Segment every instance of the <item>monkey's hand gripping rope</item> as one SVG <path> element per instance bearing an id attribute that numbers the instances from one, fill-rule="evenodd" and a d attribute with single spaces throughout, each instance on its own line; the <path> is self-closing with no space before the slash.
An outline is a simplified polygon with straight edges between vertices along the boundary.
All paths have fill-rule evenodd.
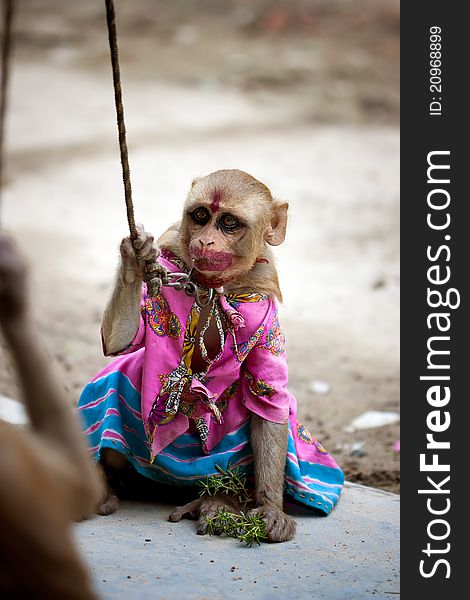
<path id="1" fill-rule="evenodd" d="M 155 261 L 147 261 L 144 271 L 144 280 L 146 283 L 149 296 L 154 297 L 159 293 L 162 286 L 171 287 L 179 291 L 183 290 L 188 296 L 194 297 L 198 305 L 202 308 L 208 305 L 212 301 L 214 293 L 213 289 L 203 287 L 191 280 L 192 270 L 188 273 L 178 272 L 171 272 Z"/>

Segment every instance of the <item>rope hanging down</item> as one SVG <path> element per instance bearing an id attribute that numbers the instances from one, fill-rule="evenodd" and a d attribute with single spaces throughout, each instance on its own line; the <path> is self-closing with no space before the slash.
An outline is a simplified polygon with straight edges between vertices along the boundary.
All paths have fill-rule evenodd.
<path id="1" fill-rule="evenodd" d="M 138 236 L 134 215 L 127 146 L 121 83 L 115 12 L 113 0 L 105 0 L 109 43 L 111 59 L 115 103 L 122 170 L 127 217 L 131 239 L 135 240 Z M 145 269 L 144 278 L 147 284 L 148 292 L 150 296 L 155 296 L 159 291 L 163 281 L 165 274 L 162 267 L 155 261 L 147 261 Z"/>
<path id="2" fill-rule="evenodd" d="M 136 239 L 138 235 L 135 223 L 132 196 L 132 191 L 130 177 L 130 173 L 124 116 L 124 109 L 122 99 L 122 93 L 117 38 L 117 34 L 115 12 L 113 0 L 106 0 L 106 13 L 112 69 L 114 91 L 121 161 L 128 223 L 130 234 L 132 239 Z"/>
<path id="3" fill-rule="evenodd" d="M 10 55 L 11 45 L 11 32 L 13 16 L 13 0 L 3 0 L 3 20 L 1 59 L 1 71 L 0 94 L 0 194 L 2 189 L 4 165 L 4 142 L 5 120 L 7 101 L 9 74 Z"/>

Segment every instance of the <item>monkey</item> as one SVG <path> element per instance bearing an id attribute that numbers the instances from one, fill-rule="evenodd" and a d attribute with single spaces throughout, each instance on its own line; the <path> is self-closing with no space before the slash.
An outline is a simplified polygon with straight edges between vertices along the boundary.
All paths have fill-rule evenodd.
<path id="1" fill-rule="evenodd" d="M 283 243 L 287 232 L 288 203 L 274 198 L 267 186 L 247 173 L 231 168 L 194 179 L 185 201 L 181 220 L 162 234 L 156 245 L 152 235 L 139 226 L 137 239 L 123 238 L 120 248 L 120 259 L 113 289 L 102 316 L 102 342 L 105 355 L 119 357 L 95 377 L 84 389 L 79 404 L 95 455 L 109 477 L 132 464 L 139 473 L 163 483 L 185 485 L 214 472 L 221 463 L 238 465 L 254 476 L 254 507 L 250 512 L 264 517 L 269 542 L 289 541 L 295 536 L 296 521 L 283 510 L 284 493 L 328 514 L 337 501 L 344 477 L 333 459 L 296 419 L 296 399 L 288 392 L 285 337 L 278 320 L 278 304 L 282 299 L 272 248 Z M 172 272 L 186 273 L 205 299 L 200 305 L 182 291 L 163 286 L 155 298 L 149 297 L 143 284 L 147 263 L 156 260 Z M 225 506 L 234 513 L 242 509 L 233 500 L 220 496 L 198 499 L 176 508 L 168 517 L 175 523 L 185 517 L 198 519 L 198 534 L 207 533 L 206 519 Z M 117 509 L 118 498 L 112 484 L 96 512 L 106 515 Z M 322 468 L 328 481 L 320 482 Z"/>
<path id="2" fill-rule="evenodd" d="M 88 453 L 83 435 L 54 373 L 34 334 L 34 328 L 27 304 L 26 266 L 11 240 L 4 234 L 0 234 L 0 328 L 16 368 L 31 426 L 23 428 L 0 420 L 0 560 L 0 595 L 4 598 L 28 597 L 33 598 L 67 598 L 81 600 L 93 600 L 97 598 L 71 537 L 71 523 L 92 514 L 103 492 L 101 481 Z"/>

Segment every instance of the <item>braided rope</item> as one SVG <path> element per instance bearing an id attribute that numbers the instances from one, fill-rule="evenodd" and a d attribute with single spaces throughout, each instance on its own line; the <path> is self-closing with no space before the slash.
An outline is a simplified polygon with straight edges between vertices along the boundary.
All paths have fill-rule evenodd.
<path id="1" fill-rule="evenodd" d="M 4 165 L 4 142 L 5 120 L 7 101 L 9 74 L 11 43 L 11 34 L 13 15 L 13 0 L 3 0 L 3 28 L 2 37 L 1 60 L 0 104 L 0 207 L 1 205 L 1 192 L 3 179 Z"/>
<path id="2" fill-rule="evenodd" d="M 121 163 L 128 223 L 130 234 L 132 239 L 136 239 L 138 235 L 135 223 L 130 175 L 126 137 L 126 130 L 124 118 L 124 110 L 122 98 L 122 93 L 117 38 L 117 34 L 115 12 L 113 0 L 105 0 L 106 6 L 106 14 L 112 69 L 113 82 L 119 142 Z"/>
<path id="3" fill-rule="evenodd" d="M 138 233 L 135 222 L 130 175 L 123 104 L 117 38 L 117 33 L 115 12 L 113 0 L 105 0 L 106 8 L 106 15 L 112 70 L 115 103 L 118 131 L 121 165 L 128 224 L 131 238 L 133 240 L 137 239 Z M 161 276 L 164 269 L 154 261 L 146 261 L 146 265 L 144 273 L 144 279 L 146 282 L 149 295 L 154 297 L 159 291 L 162 283 Z"/>

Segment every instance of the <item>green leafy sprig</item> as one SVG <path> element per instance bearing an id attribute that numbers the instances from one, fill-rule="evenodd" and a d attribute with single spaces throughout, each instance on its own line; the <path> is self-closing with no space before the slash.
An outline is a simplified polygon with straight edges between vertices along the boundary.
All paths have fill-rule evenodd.
<path id="1" fill-rule="evenodd" d="M 205 517 L 208 535 L 224 535 L 235 538 L 250 547 L 255 543 L 260 545 L 261 541 L 265 541 L 268 539 L 265 520 L 259 515 L 250 515 L 243 511 L 239 514 L 231 512 L 222 507 L 214 517 Z M 218 494 L 225 494 L 235 497 L 244 508 L 248 508 L 252 500 L 246 486 L 246 478 L 237 468 L 233 469 L 229 466 L 226 470 L 216 465 L 219 475 L 207 476 L 205 480 L 198 482 L 201 488 L 199 496 L 214 496 Z"/>
<path id="2" fill-rule="evenodd" d="M 228 511 L 226 508 L 220 509 L 215 517 L 206 517 L 207 531 L 210 535 L 224 535 L 235 538 L 244 543 L 250 548 L 255 543 L 260 546 L 261 541 L 266 541 L 268 538 L 266 530 L 266 524 L 263 518 L 259 515 L 249 515 L 242 512 L 239 515 Z"/>
<path id="3" fill-rule="evenodd" d="M 217 465 L 215 465 L 220 475 L 206 476 L 205 481 L 199 481 L 198 484 L 201 488 L 199 493 L 200 497 L 205 495 L 212 496 L 219 494 L 225 494 L 235 497 L 244 507 L 251 502 L 251 498 L 246 486 L 246 477 L 240 473 L 238 468 L 233 469 L 229 466 L 225 471 Z"/>

